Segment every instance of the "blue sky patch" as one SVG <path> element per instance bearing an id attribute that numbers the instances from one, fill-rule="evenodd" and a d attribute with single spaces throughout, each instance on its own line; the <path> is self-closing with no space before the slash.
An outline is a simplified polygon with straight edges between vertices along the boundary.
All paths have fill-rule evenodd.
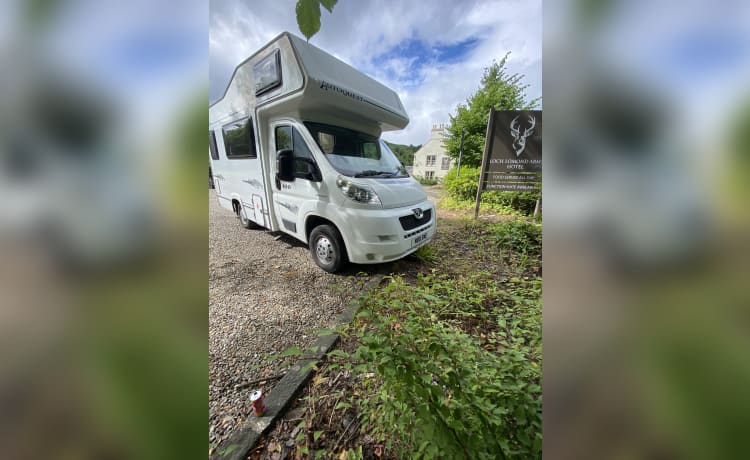
<path id="1" fill-rule="evenodd" d="M 373 58 L 372 64 L 386 72 L 389 78 L 401 82 L 407 86 L 417 86 L 421 81 L 420 75 L 423 67 L 461 62 L 479 43 L 479 37 L 471 37 L 460 42 L 448 44 L 430 44 L 422 40 L 411 38 L 400 43 L 389 50 Z M 405 68 L 403 63 L 409 63 Z"/>

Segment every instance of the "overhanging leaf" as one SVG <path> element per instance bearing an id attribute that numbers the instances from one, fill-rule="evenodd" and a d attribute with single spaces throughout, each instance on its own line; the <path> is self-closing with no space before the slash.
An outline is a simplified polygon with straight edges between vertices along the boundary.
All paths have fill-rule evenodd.
<path id="1" fill-rule="evenodd" d="M 321 4 L 330 12 L 328 13 L 332 13 L 333 8 L 336 4 L 338 0 L 320 0 L 320 4 Z"/>
<path id="2" fill-rule="evenodd" d="M 308 40 L 320 30 L 320 5 L 318 0 L 298 0 L 295 8 L 297 21 L 300 31 Z"/>

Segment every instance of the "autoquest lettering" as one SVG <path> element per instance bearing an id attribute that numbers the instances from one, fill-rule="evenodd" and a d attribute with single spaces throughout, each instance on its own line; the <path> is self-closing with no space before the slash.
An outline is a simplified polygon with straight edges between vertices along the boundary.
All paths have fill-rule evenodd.
<path id="1" fill-rule="evenodd" d="M 364 97 L 358 94 L 325 81 L 321 81 L 320 88 L 324 90 L 337 92 L 341 94 L 362 102 L 366 102 Z"/>

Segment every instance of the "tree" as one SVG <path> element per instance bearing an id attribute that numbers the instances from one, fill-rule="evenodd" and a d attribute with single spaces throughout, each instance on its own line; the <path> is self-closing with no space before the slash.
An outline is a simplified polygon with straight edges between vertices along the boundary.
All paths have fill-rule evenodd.
<path id="1" fill-rule="evenodd" d="M 510 75 L 506 73 L 505 68 L 509 52 L 498 62 L 494 61 L 489 67 L 485 68 L 480 87 L 477 92 L 457 107 L 455 116 L 450 115 L 450 124 L 446 131 L 447 137 L 443 143 L 449 155 L 458 160 L 462 129 L 465 131 L 462 165 L 477 167 L 481 165 L 485 141 L 489 111 L 492 106 L 497 110 L 529 110 L 538 107 L 539 98 L 526 102 L 525 90 L 528 86 L 521 83 L 524 76 L 519 74 Z"/>
<path id="2" fill-rule="evenodd" d="M 415 153 L 422 145 L 407 145 L 391 143 L 387 141 L 385 141 L 388 146 L 391 150 L 401 162 L 404 166 L 409 166 L 413 165 L 413 158 Z"/>

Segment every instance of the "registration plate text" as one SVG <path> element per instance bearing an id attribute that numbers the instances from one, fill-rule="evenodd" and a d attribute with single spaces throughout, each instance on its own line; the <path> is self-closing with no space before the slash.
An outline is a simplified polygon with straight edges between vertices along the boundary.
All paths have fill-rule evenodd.
<path id="1" fill-rule="evenodd" d="M 428 237 L 427 233 L 424 233 L 414 238 L 412 243 L 412 247 L 414 247 L 418 246 L 426 241 Z"/>

